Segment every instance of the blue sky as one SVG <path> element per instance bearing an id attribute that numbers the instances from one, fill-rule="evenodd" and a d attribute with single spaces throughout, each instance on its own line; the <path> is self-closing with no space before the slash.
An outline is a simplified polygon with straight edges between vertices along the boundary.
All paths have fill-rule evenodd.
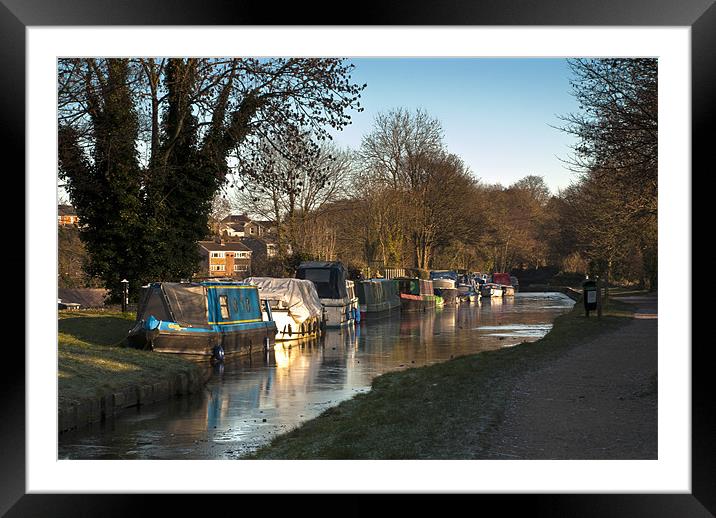
<path id="1" fill-rule="evenodd" d="M 353 124 L 335 135 L 336 144 L 358 149 L 363 135 L 370 131 L 373 119 L 377 113 L 401 106 L 411 110 L 422 108 L 442 123 L 448 150 L 460 156 L 479 179 L 486 183 L 500 183 L 506 186 L 529 174 L 542 175 L 551 190 L 567 187 L 574 177 L 560 161 L 569 155 L 573 138 L 550 126 L 560 126 L 557 116 L 579 111 L 570 91 L 570 72 L 565 59 L 466 58 L 352 58 L 356 67 L 352 75 L 356 82 L 369 84 L 362 94 L 363 113 L 351 113 Z"/>

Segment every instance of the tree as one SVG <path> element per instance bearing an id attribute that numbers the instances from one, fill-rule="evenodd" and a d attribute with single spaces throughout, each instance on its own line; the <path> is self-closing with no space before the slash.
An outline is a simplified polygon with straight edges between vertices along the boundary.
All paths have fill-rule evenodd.
<path id="1" fill-rule="evenodd" d="M 309 135 L 302 135 L 293 141 L 293 146 L 303 146 L 314 149 L 303 161 L 297 162 L 279 152 L 267 142 L 264 146 L 261 154 L 254 155 L 251 161 L 242 163 L 239 175 L 241 183 L 234 199 L 235 205 L 276 222 L 279 248 L 283 250 L 288 243 L 293 251 L 300 251 L 315 255 L 323 255 L 316 250 L 323 246 L 319 234 L 327 236 L 325 229 L 321 232 L 318 220 L 330 204 L 348 196 L 348 183 L 352 174 L 353 161 L 351 151 L 339 149 L 331 143 L 325 142 L 314 147 Z"/>
<path id="2" fill-rule="evenodd" d="M 649 284 L 655 288 L 656 243 L 658 138 L 658 75 L 656 59 L 581 59 L 568 61 L 575 77 L 572 83 L 573 93 L 580 105 L 581 112 L 564 116 L 565 126 L 561 129 L 576 136 L 579 140 L 567 164 L 580 175 L 580 182 L 565 194 L 576 215 L 575 223 L 581 231 L 580 246 L 591 258 L 598 272 L 609 278 L 616 271 L 625 271 L 625 265 L 637 252 L 642 258 L 642 271 L 651 271 Z"/>
<path id="3" fill-rule="evenodd" d="M 86 101 L 90 132 L 86 137 L 92 140 L 89 157 L 82 147 L 79 130 L 67 125 L 60 126 L 58 134 L 59 164 L 61 176 L 66 180 L 67 191 L 81 221 L 80 236 L 88 252 L 86 267 L 88 275 L 101 278 L 107 286 L 119 292 L 122 278 L 131 279 L 136 290 L 145 268 L 142 257 L 147 255 L 141 236 L 145 235 L 148 225 L 142 216 L 142 173 L 137 156 L 136 143 L 138 132 L 138 119 L 129 86 L 130 68 L 127 59 L 108 60 L 100 76 L 87 77 L 89 90 Z"/>
<path id="4" fill-rule="evenodd" d="M 67 184 L 70 199 L 87 225 L 81 234 L 90 255 L 90 269 L 101 276 L 115 295 L 119 293 L 121 277 L 128 277 L 135 292 L 138 284 L 157 279 L 172 280 L 190 276 L 198 267 L 196 241 L 206 236 L 213 197 L 226 182 L 233 162 L 250 159 L 266 143 L 296 163 L 304 163 L 316 148 L 292 145 L 293 137 L 310 132 L 318 142 L 330 138 L 328 128 L 341 129 L 350 123 L 349 109 L 360 110 L 360 91 L 366 86 L 351 83 L 350 72 L 353 66 L 340 59 L 70 59 L 59 60 L 58 79 L 60 174 Z M 272 179 L 260 176 L 253 179 L 265 184 Z"/>
<path id="5" fill-rule="evenodd" d="M 359 181 L 364 187 L 364 199 L 374 199 L 374 209 L 367 227 L 374 232 L 365 237 L 365 250 L 374 249 L 377 242 L 384 263 L 390 259 L 403 259 L 402 248 L 409 242 L 413 266 L 423 269 L 428 268 L 435 248 L 464 229 L 456 207 L 460 207 L 474 186 L 474 180 L 462 161 L 457 156 L 447 153 L 442 142 L 443 130 L 438 120 L 431 117 L 423 110 L 410 111 L 401 108 L 377 115 L 371 132 L 363 138 L 360 151 L 361 167 Z"/>
<path id="6" fill-rule="evenodd" d="M 657 59 L 640 59 L 578 59 L 568 61 L 575 77 L 571 82 L 574 95 L 579 103 L 581 112 L 564 116 L 565 126 L 561 129 L 574 135 L 579 139 L 570 163 L 573 169 L 583 174 L 609 177 L 609 183 L 621 194 L 624 205 L 618 217 L 638 218 L 645 215 L 655 215 L 657 210 L 658 120 L 658 79 Z"/>

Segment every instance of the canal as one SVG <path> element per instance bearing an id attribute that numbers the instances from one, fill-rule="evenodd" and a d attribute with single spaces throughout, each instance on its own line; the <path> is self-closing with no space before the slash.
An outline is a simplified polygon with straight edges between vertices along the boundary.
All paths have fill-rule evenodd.
<path id="1" fill-rule="evenodd" d="M 385 372 L 423 366 L 445 361 L 457 356 L 512 346 L 525 341 L 537 340 L 549 331 L 556 316 L 571 309 L 574 302 L 562 293 L 519 293 L 514 297 L 496 299 L 423 313 L 405 313 L 376 320 L 365 319 L 354 330 L 329 330 L 322 339 L 309 342 L 278 343 L 269 353 L 233 359 L 222 365 L 205 367 L 214 371 L 202 393 L 125 411 L 114 419 L 85 429 L 59 435 L 58 459 L 235 459 L 269 442 L 273 437 L 317 416 L 326 409 L 369 389 L 373 378 Z"/>

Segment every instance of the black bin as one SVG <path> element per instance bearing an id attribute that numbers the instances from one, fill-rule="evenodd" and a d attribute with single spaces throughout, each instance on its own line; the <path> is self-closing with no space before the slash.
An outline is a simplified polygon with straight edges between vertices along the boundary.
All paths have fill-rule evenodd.
<path id="1" fill-rule="evenodd" d="M 587 314 L 592 310 L 597 310 L 597 285 L 596 281 L 592 280 L 587 280 L 582 283 L 583 291 L 583 297 L 584 307 Z"/>

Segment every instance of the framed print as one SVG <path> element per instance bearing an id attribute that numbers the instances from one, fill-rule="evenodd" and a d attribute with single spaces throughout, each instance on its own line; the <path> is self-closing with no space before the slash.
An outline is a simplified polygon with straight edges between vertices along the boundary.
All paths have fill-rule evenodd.
<path id="1" fill-rule="evenodd" d="M 63 2 L 3 0 L 0 6 L 0 37 L 5 73 L 0 77 L 4 118 L 2 143 L 7 156 L 17 157 L 25 173 L 25 238 L 22 269 L 25 274 L 25 349 L 10 347 L 0 450 L 2 463 L 0 511 L 10 517 L 49 513 L 60 516 L 106 512 L 117 515 L 131 512 L 142 493 L 467 493 L 529 493 L 513 500 L 513 495 L 492 496 L 508 507 L 525 504 L 538 514 L 601 515 L 707 516 L 716 514 L 713 438 L 715 420 L 706 371 L 710 360 L 705 343 L 692 342 L 694 316 L 706 316 L 691 300 L 708 280 L 697 280 L 693 249 L 704 244 L 692 230 L 692 207 L 709 205 L 694 186 L 711 146 L 716 54 L 716 8 L 711 0 L 690 0 L 686 3 L 631 1 L 625 3 L 563 2 L 547 6 L 526 2 L 450 2 L 437 8 L 426 1 L 401 5 L 360 4 L 349 19 L 333 15 L 334 6 L 324 3 L 275 9 L 270 13 L 249 2 L 97 2 L 76 0 Z M 58 97 L 58 74 L 65 58 L 145 58 L 147 84 L 138 79 L 146 99 L 161 100 L 152 87 L 152 59 L 200 56 L 208 60 L 221 56 L 255 57 L 253 72 L 264 64 L 260 60 L 284 56 L 346 58 L 369 68 L 382 59 L 403 59 L 464 60 L 545 61 L 572 58 L 633 57 L 658 62 L 659 184 L 658 254 L 654 240 L 654 272 L 662 285 L 658 331 L 658 455 L 602 460 L 497 460 L 487 457 L 477 460 L 313 460 L 245 460 L 228 454 L 196 458 L 153 453 L 143 457 L 85 455 L 57 442 L 56 411 L 58 359 L 52 341 L 56 339 L 55 272 L 42 266 L 54 260 L 55 229 L 47 223 L 56 215 L 58 160 L 68 163 L 67 153 L 58 158 Z M 227 240 L 204 241 L 208 277 L 202 294 L 216 289 L 216 301 L 207 294 L 198 318 L 206 328 L 224 322 L 235 327 L 248 322 L 255 327 L 284 306 L 259 308 L 259 302 L 212 281 L 212 272 L 249 272 L 239 254 L 259 254 L 243 240 L 227 248 L 232 232 L 249 234 L 271 233 L 269 216 L 240 222 L 242 229 L 223 227 Z M 345 70 L 339 81 L 330 84 L 330 89 L 355 98 L 321 98 L 330 111 L 342 102 L 353 110 L 362 91 Z M 188 307 L 174 287 L 156 287 L 166 300 L 168 320 Z M 440 74 L 427 71 L 411 77 L 441 91 Z M 280 130 L 287 133 L 313 120 L 280 106 L 299 121 Z M 221 76 L 208 90 L 219 99 L 222 81 L 235 76 L 222 68 Z M 214 415 L 208 402 L 206 426 L 219 426 L 220 401 Z M 210 350 L 212 360 L 223 360 L 225 341 Z M 394 333 L 413 336 L 417 331 L 401 321 Z M 493 272 L 511 272 L 505 260 L 491 262 Z M 140 451 L 152 438 L 140 444 L 133 435 L 126 451 Z M 172 116 L 155 106 L 157 128 Z M 313 147 L 305 145 L 294 156 L 309 161 Z M 240 159 L 252 165 L 260 142 Z M 498 286 L 516 284 L 508 276 L 498 284 L 496 274 L 486 284 Z M 85 438 L 82 447 L 101 449 L 107 445 Z M 431 168 L 447 167 L 450 157 L 429 163 Z M 176 143 L 161 136 L 155 145 L 170 148 Z M 436 263 L 416 258 L 417 270 Z M 357 294 L 352 319 L 361 319 Z M 154 140 L 140 152 L 154 156 Z M 364 145 L 368 125 L 353 146 Z M 335 72 L 334 65 L 316 72 L 318 76 Z M 116 294 L 125 312 L 129 298 Z M 268 420 L 258 414 L 257 429 Z M 197 125 L 211 127 L 210 116 Z M 207 69 L 225 65 L 207 61 Z M 182 203 L 194 203 L 189 191 Z M 232 256 L 225 265 L 213 260 Z M 354 355 L 355 367 L 365 357 Z M 120 117 L 113 127 L 128 123 Z"/>

